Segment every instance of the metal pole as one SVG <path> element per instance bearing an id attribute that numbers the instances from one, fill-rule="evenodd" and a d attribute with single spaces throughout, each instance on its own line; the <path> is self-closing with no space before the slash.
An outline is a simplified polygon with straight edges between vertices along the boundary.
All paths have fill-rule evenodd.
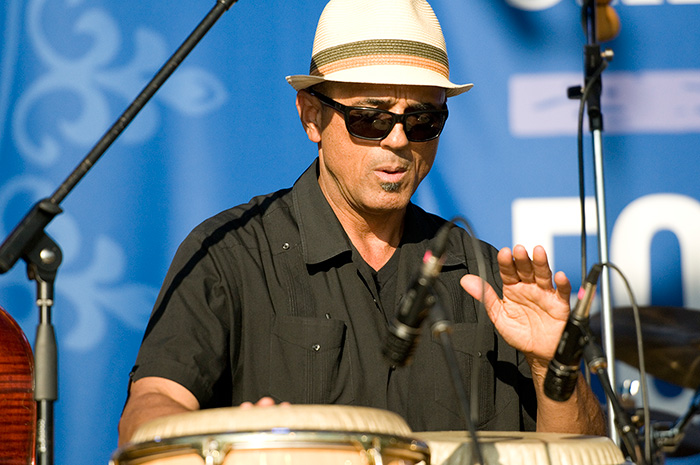
<path id="1" fill-rule="evenodd" d="M 603 263 L 609 263 L 608 250 L 607 221 L 606 211 L 602 141 L 601 129 L 594 129 L 592 133 L 594 156 L 595 191 L 599 261 Z M 604 350 L 607 357 L 609 379 L 612 387 L 616 389 L 614 341 L 613 333 L 610 272 L 608 267 L 604 267 L 600 278 L 601 308 L 601 324 Z M 611 439 L 619 445 L 620 439 L 615 426 L 615 413 L 612 402 L 608 402 L 608 426 Z"/>

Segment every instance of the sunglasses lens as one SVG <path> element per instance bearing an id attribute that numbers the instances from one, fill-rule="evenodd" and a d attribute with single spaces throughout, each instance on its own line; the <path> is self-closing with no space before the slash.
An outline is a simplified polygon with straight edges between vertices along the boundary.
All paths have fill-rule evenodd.
<path id="1" fill-rule="evenodd" d="M 347 126 L 350 133 L 355 136 L 368 139 L 381 139 L 390 133 L 393 127 L 393 119 L 391 114 L 383 112 L 364 109 L 352 109 L 348 111 L 347 120 Z"/>
<path id="2" fill-rule="evenodd" d="M 441 132 L 444 126 L 445 118 L 443 113 L 433 112 L 428 113 L 413 113 L 406 116 L 405 121 L 405 130 L 407 137 L 410 141 L 426 141 L 436 138 Z"/>

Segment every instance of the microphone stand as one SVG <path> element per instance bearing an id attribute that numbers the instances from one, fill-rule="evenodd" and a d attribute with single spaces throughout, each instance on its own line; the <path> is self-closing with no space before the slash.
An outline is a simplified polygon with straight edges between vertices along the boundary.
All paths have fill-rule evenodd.
<path id="1" fill-rule="evenodd" d="M 582 8 L 582 20 L 586 33 L 587 43 L 584 47 L 584 83 L 585 93 L 578 87 L 570 88 L 568 94 L 570 98 L 584 98 L 588 110 L 589 126 L 592 136 L 594 156 L 595 190 L 599 263 L 609 263 L 607 231 L 602 141 L 603 119 L 600 100 L 602 91 L 602 69 L 613 56 L 611 51 L 602 52 L 597 40 L 596 15 L 596 6 L 597 0 L 584 0 Z M 615 386 L 615 361 L 613 333 L 610 273 L 608 269 L 604 267 L 600 280 L 601 304 L 601 321 L 603 344 L 607 355 L 610 383 Z M 619 445 L 619 438 L 616 433 L 615 424 L 615 410 L 608 404 L 608 417 L 611 439 Z"/>
<path id="2" fill-rule="evenodd" d="M 601 348 L 595 343 L 588 327 L 586 325 L 587 335 L 583 355 L 590 370 L 597 375 L 605 392 L 609 405 L 615 413 L 614 424 L 617 432 L 620 433 L 625 450 L 630 455 L 633 462 L 639 465 L 650 465 L 645 457 L 640 445 L 638 438 L 638 434 L 628 414 L 622 407 L 618 397 L 612 386 L 610 379 L 606 370 L 608 366 L 606 358 Z"/>
<path id="3" fill-rule="evenodd" d="M 54 437 L 53 404 L 57 399 L 57 348 L 55 335 L 51 320 L 51 308 L 53 304 L 54 282 L 62 257 L 61 248 L 43 231 L 53 218 L 62 212 L 60 204 L 137 115 L 155 93 L 164 83 L 216 22 L 238 0 L 217 0 L 215 5 L 112 126 L 101 138 L 82 161 L 50 197 L 40 200 L 25 216 L 0 246 L 0 274 L 9 271 L 21 257 L 26 262 L 28 278 L 37 282 L 37 304 L 40 310 L 40 315 L 35 344 L 35 399 L 38 405 L 37 411 L 36 460 L 37 465 L 53 465 Z"/>
<path id="4" fill-rule="evenodd" d="M 473 465 L 485 465 L 480 443 L 479 444 L 475 425 L 475 421 L 471 414 L 470 403 L 467 397 L 459 366 L 451 340 L 451 334 L 452 326 L 439 302 L 435 299 L 436 303 L 433 307 L 429 309 L 429 316 L 432 334 L 439 338 L 441 343 L 452 381 L 472 442 L 471 455 Z"/>

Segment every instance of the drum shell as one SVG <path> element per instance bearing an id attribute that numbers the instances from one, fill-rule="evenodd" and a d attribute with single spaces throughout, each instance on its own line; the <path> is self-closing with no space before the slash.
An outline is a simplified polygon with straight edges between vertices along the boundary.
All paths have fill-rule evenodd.
<path id="1" fill-rule="evenodd" d="M 414 465 L 422 462 L 429 463 L 430 452 L 426 444 L 413 439 L 367 433 L 315 431 L 260 431 L 170 438 L 128 445 L 116 452 L 110 463 L 114 465 L 200 465 L 204 464 L 223 465 L 256 465 L 260 464 L 275 465 L 339 464 L 346 465 L 372 465 L 379 462 L 388 465 Z"/>
<path id="2" fill-rule="evenodd" d="M 620 465 L 628 463 L 619 447 L 608 437 L 570 434 L 526 432 L 501 432 L 479 431 L 477 436 L 485 464 L 526 465 L 536 464 L 561 465 Z M 431 450 L 431 465 L 452 465 L 472 463 L 472 454 L 474 443 L 467 432 L 459 431 L 445 431 L 441 432 L 414 432 L 414 437 L 425 442 Z"/>

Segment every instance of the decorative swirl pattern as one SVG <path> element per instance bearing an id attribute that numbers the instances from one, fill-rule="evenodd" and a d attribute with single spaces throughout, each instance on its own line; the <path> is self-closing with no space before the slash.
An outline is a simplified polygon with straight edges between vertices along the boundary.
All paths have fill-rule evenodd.
<path id="1" fill-rule="evenodd" d="M 116 118 L 113 106 L 115 96 L 129 104 L 167 58 L 168 47 L 162 34 L 145 28 L 136 29 L 133 36 L 133 55 L 122 65 L 114 65 L 125 44 L 120 24 L 104 9 L 84 6 L 84 0 L 64 0 L 65 17 L 75 19 L 69 32 L 80 41 L 73 49 L 81 51 L 73 55 L 60 52 L 57 42 L 49 37 L 51 26 L 46 22 L 47 0 L 31 0 L 26 7 L 26 26 L 33 55 L 45 70 L 22 92 L 11 111 L 13 140 L 19 154 L 28 164 L 24 172 L 4 181 L 0 188 L 0 233 L 4 239 L 14 224 L 5 224 L 9 210 L 28 198 L 35 202 L 52 192 L 51 184 L 30 174 L 35 167 L 43 171 L 57 164 L 60 156 L 73 146 L 86 147 L 93 145 Z M 95 347 L 105 335 L 109 314 L 132 329 L 141 330 L 157 294 L 157 289 L 137 282 L 129 282 L 126 271 L 126 247 L 116 239 L 101 235 L 94 238 L 83 238 L 81 224 L 66 212 L 55 219 L 49 227 L 50 233 L 62 249 L 64 257 L 55 292 L 63 307 L 75 312 L 74 326 L 61 339 L 63 346 L 76 351 L 87 351 Z M 217 109 L 227 100 L 227 92 L 219 79 L 204 69 L 182 66 L 156 95 L 161 104 L 184 115 L 198 117 Z M 139 114 L 138 121 L 119 137 L 127 144 L 141 144 L 153 137 L 159 128 L 161 108 L 151 102 Z M 22 289 L 29 295 L 34 295 L 33 284 L 19 273 L 10 273 L 0 284 L 0 290 Z M 22 323 L 24 327 L 32 327 L 36 318 L 32 313 L 32 319 Z M 11 85 L 10 77 L 3 81 L 3 90 Z M 90 263 L 78 271 L 74 271 L 82 261 Z M 5 56 L 16 56 L 15 50 L 8 50 Z M 56 105 L 56 101 L 66 102 L 67 96 L 68 105 Z M 3 69 L 13 65 L 7 60 Z M 19 14 L 15 16 L 9 20 L 17 22 Z M 7 41 L 6 46 L 20 41 Z"/>
<path id="2" fill-rule="evenodd" d="M 124 45 L 119 25 L 109 13 L 99 8 L 90 8 L 79 12 L 71 33 L 80 39 L 80 44 L 89 44 L 79 57 L 62 55 L 47 36 L 42 23 L 42 14 L 46 7 L 46 0 L 32 0 L 28 7 L 27 28 L 34 53 L 47 71 L 35 80 L 20 97 L 16 105 L 13 121 L 13 134 L 16 145 L 24 158 L 43 167 L 53 165 L 66 143 L 85 147 L 95 142 L 116 118 L 116 111 L 109 106 L 114 95 L 121 97 L 128 105 L 167 59 L 167 46 L 162 34 L 141 27 L 134 32 L 134 55 L 124 66 L 110 65 L 115 62 Z M 171 79 L 161 94 L 156 94 L 162 103 L 183 114 L 200 116 L 220 107 L 227 100 L 227 93 L 220 80 L 202 68 L 183 66 Z M 121 140 L 132 144 L 143 143 L 154 135 L 159 126 L 158 106 L 148 105 L 139 114 L 138 125 L 134 125 L 124 132 Z M 69 96 L 71 105 L 52 106 L 46 112 L 50 99 L 64 99 Z M 67 1 L 72 8 L 77 8 L 83 0 Z M 75 115 L 75 101 L 79 110 Z"/>

